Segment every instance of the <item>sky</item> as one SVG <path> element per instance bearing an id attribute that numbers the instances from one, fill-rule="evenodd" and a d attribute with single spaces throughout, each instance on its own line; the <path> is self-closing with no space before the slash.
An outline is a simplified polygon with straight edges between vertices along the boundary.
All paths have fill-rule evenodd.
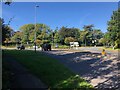
<path id="1" fill-rule="evenodd" d="M 36 2 L 38 3 L 32 2 L 15 2 L 10 5 L 10 6 L 3 4 L 2 5 L 2 16 L 4 19 L 5 23 L 8 23 L 11 17 L 12 19 L 12 20 L 10 24 L 11 28 L 16 31 L 19 30 L 20 27 L 26 24 L 30 24 L 31 23 L 35 24 L 35 15 L 36 17 L 36 23 L 42 23 L 48 25 L 51 29 L 55 30 L 57 26 L 59 28 L 61 28 L 63 26 L 79 28 L 81 30 L 83 30 L 83 26 L 86 25 L 93 24 L 95 29 L 101 29 L 103 33 L 104 32 L 107 32 L 107 21 L 109 21 L 111 16 L 113 12 L 113 11 L 117 10 L 118 6 L 118 3 L 116 2 Z M 40 6 L 36 8 L 36 15 L 35 12 L 35 7 L 36 5 Z"/>

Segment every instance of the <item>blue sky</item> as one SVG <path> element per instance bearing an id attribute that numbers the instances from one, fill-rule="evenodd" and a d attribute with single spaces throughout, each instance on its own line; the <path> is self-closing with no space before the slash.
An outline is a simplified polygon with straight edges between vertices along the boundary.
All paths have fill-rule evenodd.
<path id="1" fill-rule="evenodd" d="M 117 10 L 118 6 L 118 3 L 116 2 L 73 2 L 75 3 L 71 2 L 37 2 L 36 4 L 40 6 L 37 9 L 37 15 L 36 13 L 37 19 L 37 23 L 43 23 L 49 26 L 50 26 L 50 28 L 54 30 L 56 27 L 61 28 L 62 26 L 73 27 L 79 28 L 80 30 L 84 29 L 82 27 L 85 25 L 94 24 L 95 27 L 93 28 L 100 29 L 104 32 L 108 31 L 107 30 L 107 21 L 110 20 L 111 15 L 114 10 Z M 10 5 L 11 6 L 5 5 L 3 3 L 2 10 L 2 16 L 4 19 L 6 24 L 7 22 L 8 24 L 9 19 L 13 17 L 14 17 L 10 25 L 15 31 L 19 29 L 22 25 L 31 23 L 35 23 L 35 3 L 33 2 L 15 2 Z"/>

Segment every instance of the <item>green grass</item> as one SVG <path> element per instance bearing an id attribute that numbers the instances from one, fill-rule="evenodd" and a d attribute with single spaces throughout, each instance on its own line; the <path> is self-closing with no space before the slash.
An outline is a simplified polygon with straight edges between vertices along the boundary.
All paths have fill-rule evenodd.
<path id="1" fill-rule="evenodd" d="M 81 77 L 77 76 L 73 73 L 67 68 L 57 60 L 49 57 L 44 54 L 40 52 L 35 53 L 34 51 L 26 51 L 10 50 L 4 50 L 3 54 L 5 55 L 9 55 L 15 58 L 15 60 L 16 60 L 22 64 L 27 68 L 28 68 L 29 71 L 41 79 L 48 87 L 53 88 L 82 88 L 78 90 L 93 90 L 93 86 L 88 83 L 83 79 Z"/>
<path id="2" fill-rule="evenodd" d="M 3 60 L 2 65 L 2 88 L 6 89 L 10 88 L 11 84 L 10 85 L 11 76 L 11 72 L 8 66 L 9 66 L 8 63 Z"/>

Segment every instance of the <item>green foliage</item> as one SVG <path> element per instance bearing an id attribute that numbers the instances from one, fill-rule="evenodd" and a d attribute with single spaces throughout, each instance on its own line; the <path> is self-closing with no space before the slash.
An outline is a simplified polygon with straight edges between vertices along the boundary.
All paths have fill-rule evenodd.
<path id="1" fill-rule="evenodd" d="M 18 31 L 17 32 L 16 31 L 12 37 L 11 36 L 11 41 L 14 42 L 18 42 L 18 37 L 20 40 L 21 41 L 23 34 L 22 32 Z"/>
<path id="2" fill-rule="evenodd" d="M 86 31 L 92 31 L 94 26 L 95 25 L 90 24 L 92 25 L 84 25 L 83 29 Z"/>
<path id="3" fill-rule="evenodd" d="M 75 38 L 71 37 L 67 37 L 65 38 L 65 42 L 68 46 L 70 43 L 70 42 L 74 42 L 75 40 Z"/>
<path id="4" fill-rule="evenodd" d="M 67 44 L 67 45 L 72 41 L 76 41 L 85 46 L 88 45 L 86 46 L 94 45 L 98 45 L 100 44 L 99 41 L 103 36 L 103 32 L 102 34 L 101 30 L 97 29 L 93 29 L 94 26 L 92 25 L 84 25 L 83 29 L 85 30 L 81 31 L 79 30 L 81 29 L 76 28 L 72 27 L 74 28 L 68 28 L 63 26 L 63 27 L 59 29 L 57 27 L 54 31 L 54 38 L 53 36 L 53 32 L 47 25 L 43 24 L 39 24 L 37 23 L 36 25 L 32 24 L 26 24 L 20 27 L 20 31 L 15 33 L 11 38 L 12 43 L 13 42 L 16 42 L 17 38 L 20 38 L 22 43 L 26 44 L 27 43 L 33 43 L 35 42 L 35 38 L 43 43 L 47 42 L 54 43 L 52 42 L 62 44 L 62 45 Z M 91 42 L 94 41 L 96 40 L 96 42 L 94 43 Z M 114 35 L 116 34 L 114 34 L 113 37 L 115 37 Z"/>
<path id="5" fill-rule="evenodd" d="M 115 49 L 119 47 L 120 47 L 120 40 L 118 38 L 115 42 L 115 46 L 114 47 Z"/>
<path id="6" fill-rule="evenodd" d="M 39 46 L 43 44 L 42 40 L 38 40 L 37 38 L 36 43 L 36 45 Z"/>
<path id="7" fill-rule="evenodd" d="M 60 28 L 59 32 L 58 32 L 60 39 L 61 44 L 63 44 L 66 37 L 71 37 L 76 39 L 77 41 L 80 35 L 79 31 L 81 31 L 77 28 L 69 28 L 62 26 L 64 27 Z"/>
<path id="8" fill-rule="evenodd" d="M 94 90 L 93 86 L 89 84 L 83 79 L 78 75 L 74 75 L 76 76 L 71 76 L 71 77 L 65 80 L 58 83 L 55 87 L 56 89 L 56 87 L 59 88 L 69 88 L 67 87 L 72 88 L 74 87 L 74 89 L 78 89 L 82 90 L 87 89 L 85 90 L 93 89 Z"/>
<path id="9" fill-rule="evenodd" d="M 42 40 L 42 44 L 46 43 L 50 43 L 50 41 L 48 40 Z"/>
<path id="10" fill-rule="evenodd" d="M 103 36 L 104 34 L 100 31 L 102 30 L 97 29 L 93 29 L 93 25 L 86 25 L 82 28 L 85 30 L 81 31 L 80 32 L 79 42 L 80 40 L 81 44 L 84 44 L 84 46 L 97 45 L 99 45 L 99 41 Z"/>
<path id="11" fill-rule="evenodd" d="M 112 15 L 110 20 L 108 22 L 108 27 L 107 38 L 105 39 L 109 39 L 106 41 L 109 41 L 109 44 L 114 47 L 119 48 L 120 48 L 119 45 L 120 47 L 119 43 L 120 39 L 119 40 L 120 26 L 120 8 L 117 9 L 119 10 L 113 11 L 113 15 Z"/>
<path id="12" fill-rule="evenodd" d="M 86 47 L 86 41 L 88 40 L 85 40 L 89 37 L 87 37 L 88 33 L 88 31 L 80 31 L 80 34 L 79 41 L 82 41 L 80 42 L 85 44 Z"/>
<path id="13" fill-rule="evenodd" d="M 105 38 L 101 38 L 99 41 L 99 44 L 101 44 L 105 46 L 106 42 Z"/>
<path id="14" fill-rule="evenodd" d="M 6 39 L 8 41 L 9 40 L 10 42 L 10 37 L 12 36 L 13 30 L 12 28 L 5 24 L 3 19 L 1 18 L 0 17 L 0 21 L 2 28 L 2 43 L 3 45 L 5 41 L 6 43 Z"/>
<path id="15" fill-rule="evenodd" d="M 60 36 L 64 38 L 68 37 L 72 37 L 77 38 L 79 37 L 79 29 L 75 28 L 72 28 L 62 27 L 59 31 Z"/>
<path id="16" fill-rule="evenodd" d="M 60 37 L 58 31 L 55 32 L 54 41 L 56 43 L 60 43 Z"/>
<path id="17" fill-rule="evenodd" d="M 51 32 L 50 28 L 46 25 L 44 24 L 36 24 L 36 29 L 34 24 L 25 24 L 27 25 L 22 25 L 24 26 L 20 27 L 21 32 L 23 33 L 22 42 L 26 43 L 27 42 L 34 42 L 35 36 L 35 31 L 36 33 L 36 38 L 40 40 L 47 40 L 49 37 L 49 33 Z"/>
<path id="18" fill-rule="evenodd" d="M 30 34 L 34 32 L 34 25 L 32 24 L 25 24 L 27 25 L 22 25 L 24 26 L 20 27 L 20 29 L 23 34 L 22 42 L 24 42 L 24 43 L 29 41 L 29 37 L 32 36 Z"/>

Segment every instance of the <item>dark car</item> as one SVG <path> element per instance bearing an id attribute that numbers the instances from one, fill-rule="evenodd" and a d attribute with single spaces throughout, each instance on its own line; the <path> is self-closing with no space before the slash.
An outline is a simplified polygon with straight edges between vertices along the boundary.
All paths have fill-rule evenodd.
<path id="1" fill-rule="evenodd" d="M 19 50 L 24 50 L 25 48 L 25 46 L 23 45 L 19 46 L 16 48 Z"/>
<path id="2" fill-rule="evenodd" d="M 46 43 L 42 45 L 42 51 L 51 51 L 51 44 L 47 43 Z"/>

